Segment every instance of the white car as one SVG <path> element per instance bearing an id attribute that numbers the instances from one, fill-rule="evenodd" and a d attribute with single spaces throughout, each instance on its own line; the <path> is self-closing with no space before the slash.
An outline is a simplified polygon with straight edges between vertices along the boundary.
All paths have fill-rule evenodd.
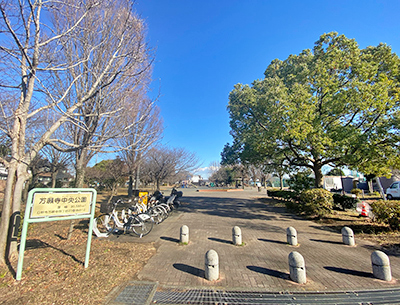
<path id="1" fill-rule="evenodd" d="M 394 181 L 386 191 L 387 199 L 400 198 L 400 181 L 396 181 L 395 183 Z"/>

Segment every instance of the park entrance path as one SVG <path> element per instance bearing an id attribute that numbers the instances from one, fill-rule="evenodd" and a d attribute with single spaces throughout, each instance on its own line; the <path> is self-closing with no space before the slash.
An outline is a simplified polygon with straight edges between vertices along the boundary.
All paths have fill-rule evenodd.
<path id="1" fill-rule="evenodd" d="M 299 291 L 310 290 L 314 291 L 335 290 L 388 288 L 399 283 L 388 283 L 373 278 L 370 255 L 375 249 L 375 245 L 369 242 L 356 239 L 356 247 L 350 247 L 342 244 L 341 234 L 325 231 L 322 226 L 311 221 L 304 220 L 286 212 L 284 208 L 270 207 L 254 198 L 260 195 L 254 189 L 241 192 L 215 192 L 205 193 L 185 190 L 182 201 L 187 203 L 175 217 L 166 220 L 171 221 L 159 234 L 159 245 L 157 253 L 147 264 L 139 275 L 139 280 L 156 281 L 163 285 L 193 287 L 254 288 L 261 288 L 273 291 Z M 299 285 L 289 280 L 288 254 L 293 251 L 298 251 L 305 259 L 308 284 Z M 220 264 L 220 279 L 214 283 L 204 279 L 205 252 L 213 248 L 218 253 Z M 299 246 L 295 247 L 286 244 L 286 229 L 289 225 L 297 229 Z M 232 226 L 240 226 L 245 246 L 233 246 L 232 241 Z M 190 243 L 186 245 L 179 245 L 180 229 L 182 225 L 188 225 Z M 400 278 L 400 257 L 390 256 L 393 278 Z M 163 229 L 164 223 L 158 227 Z"/>
<path id="2" fill-rule="evenodd" d="M 141 241 L 156 241 L 157 253 L 148 262 L 138 275 L 138 279 L 143 282 L 158 282 L 158 287 L 188 289 L 192 288 L 203 289 L 217 289 L 234 291 L 303 292 L 320 292 L 395 289 L 399 289 L 400 269 L 400 257 L 389 255 L 394 280 L 390 283 L 373 278 L 370 255 L 378 247 L 373 243 L 356 239 L 356 246 L 352 247 L 344 245 L 340 234 L 325 230 L 323 226 L 286 212 L 284 208 L 269 206 L 255 197 L 267 197 L 253 189 L 240 192 L 199 192 L 185 189 L 182 201 L 186 204 L 181 207 L 178 213 L 169 218 Z M 293 251 L 298 251 L 305 258 L 307 283 L 302 285 L 292 282 L 289 277 L 288 254 Z M 215 250 L 219 256 L 220 279 L 211 283 L 204 278 L 205 253 L 211 249 Z M 289 225 L 297 229 L 299 246 L 295 247 L 286 244 L 286 229 Z M 233 226 L 240 226 L 245 246 L 233 246 L 232 241 L 232 230 Z M 189 227 L 189 245 L 179 245 L 180 229 L 183 224 Z"/>

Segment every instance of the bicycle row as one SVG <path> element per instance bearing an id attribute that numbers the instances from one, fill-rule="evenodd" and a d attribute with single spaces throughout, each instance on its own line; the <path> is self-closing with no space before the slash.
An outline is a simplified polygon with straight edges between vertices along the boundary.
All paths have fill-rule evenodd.
<path id="1" fill-rule="evenodd" d="M 157 191 L 150 197 L 136 197 L 133 202 L 130 199 L 127 203 L 120 199 L 106 206 L 101 210 L 102 214 L 95 218 L 93 230 L 97 237 L 107 237 L 111 234 L 120 234 L 133 233 L 137 236 L 142 237 L 150 233 L 153 228 L 154 224 L 161 224 L 172 212 L 172 211 L 180 206 L 180 202 L 179 198 L 182 197 L 182 193 L 173 188 L 169 197 L 164 197 L 162 193 Z M 124 206 L 124 207 L 117 209 L 117 206 Z M 131 206 L 126 207 L 127 204 Z"/>

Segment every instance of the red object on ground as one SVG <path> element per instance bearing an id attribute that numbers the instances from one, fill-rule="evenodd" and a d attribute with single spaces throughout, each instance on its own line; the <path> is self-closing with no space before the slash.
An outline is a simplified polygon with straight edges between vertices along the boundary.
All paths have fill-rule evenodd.
<path id="1" fill-rule="evenodd" d="M 368 213 L 366 208 L 366 204 L 364 203 L 363 202 L 362 207 L 361 216 L 368 217 Z"/>

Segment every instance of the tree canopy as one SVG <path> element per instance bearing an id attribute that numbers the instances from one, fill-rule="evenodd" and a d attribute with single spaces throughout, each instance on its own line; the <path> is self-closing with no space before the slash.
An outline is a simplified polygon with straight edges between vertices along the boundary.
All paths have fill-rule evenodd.
<path id="1" fill-rule="evenodd" d="M 264 79 L 255 81 L 250 85 L 237 84 L 229 96 L 229 106 L 231 132 L 235 143 L 239 144 L 240 159 L 254 158 L 284 161 L 288 166 L 305 167 L 310 168 L 314 173 L 317 188 L 322 186 L 322 170 L 323 165 L 337 166 L 346 165 L 366 173 L 374 173 L 378 175 L 388 174 L 391 167 L 396 167 L 398 160 L 397 148 L 399 133 L 399 68 L 400 62 L 398 57 L 385 43 L 361 49 L 355 40 L 332 32 L 321 36 L 312 50 L 304 50 L 298 55 L 291 55 L 284 61 L 276 59 L 266 68 Z"/>

